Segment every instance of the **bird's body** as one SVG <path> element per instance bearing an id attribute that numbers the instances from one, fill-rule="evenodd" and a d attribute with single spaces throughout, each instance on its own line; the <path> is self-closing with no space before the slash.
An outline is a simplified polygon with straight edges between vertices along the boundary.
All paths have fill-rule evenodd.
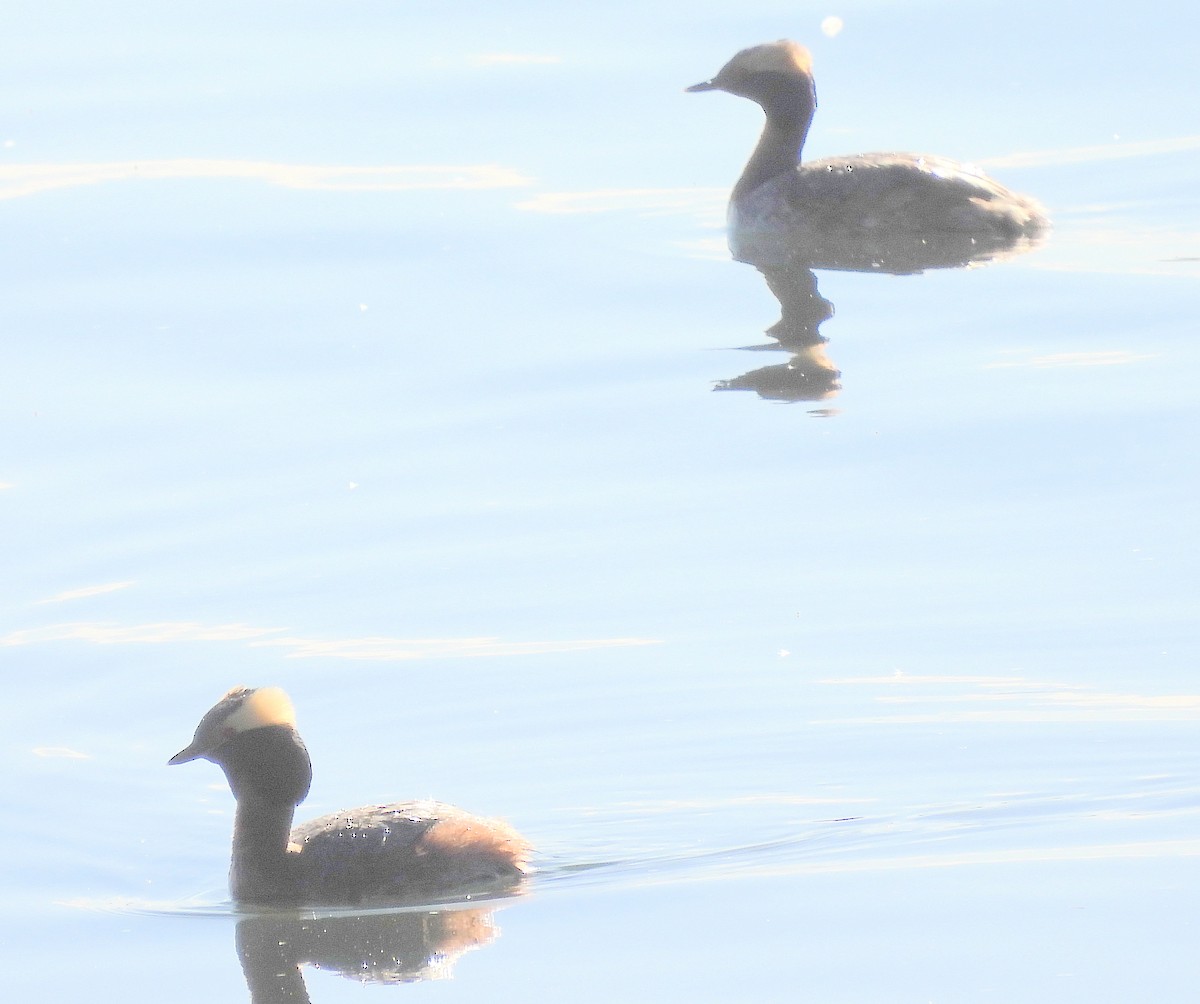
<path id="1" fill-rule="evenodd" d="M 722 90 L 750 99 L 762 106 L 767 120 L 761 137 L 730 198 L 731 227 L 770 231 L 853 236 L 962 234 L 986 240 L 1037 235 L 1048 223 L 1037 201 L 1010 191 L 973 167 L 941 156 L 904 153 L 866 153 L 801 162 L 801 153 L 817 105 L 809 53 L 798 44 L 785 40 L 740 51 L 711 80 L 692 86 L 689 91 Z"/>
<path id="2" fill-rule="evenodd" d="M 774 218 L 778 225 L 828 229 L 840 226 L 870 234 L 893 228 L 916 233 L 967 233 L 978 231 L 1018 235 L 1028 230 L 1036 212 L 1031 200 L 1015 195 L 975 167 L 940 156 L 899 153 L 868 153 L 815 160 L 768 179 L 744 194 L 731 207 L 731 221 L 738 226 Z"/>
<path id="3" fill-rule="evenodd" d="M 372 899 L 434 898 L 456 889 L 504 888 L 527 873 L 523 862 L 529 848 L 516 832 L 498 820 L 485 820 L 452 806 L 434 801 L 413 801 L 349 809 L 312 820 L 293 828 L 290 841 L 302 863 L 302 895 L 305 901 L 331 903 L 345 900 L 349 889 L 370 889 Z"/>
<path id="4" fill-rule="evenodd" d="M 296 729 L 290 701 L 279 688 L 234 688 L 202 719 L 192 743 L 170 760 L 174 764 L 205 757 L 223 768 L 237 802 L 230 873 L 231 894 L 238 903 L 281 905 L 347 904 L 427 900 L 471 892 L 503 890 L 517 885 L 528 872 L 529 844 L 506 823 L 474 816 L 452 806 L 430 801 L 373 805 L 323 816 L 291 829 L 295 806 L 306 796 L 311 778 L 311 762 Z"/>

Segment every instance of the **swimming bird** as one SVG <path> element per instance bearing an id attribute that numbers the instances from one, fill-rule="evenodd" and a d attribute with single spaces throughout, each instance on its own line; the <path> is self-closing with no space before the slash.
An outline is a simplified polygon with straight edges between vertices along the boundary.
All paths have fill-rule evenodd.
<path id="1" fill-rule="evenodd" d="M 810 52 L 791 40 L 782 40 L 741 50 L 710 80 L 686 88 L 690 92 L 719 90 L 750 99 L 762 107 L 766 117 L 763 133 L 730 198 L 730 229 L 756 229 L 795 234 L 818 244 L 860 236 L 948 234 L 995 241 L 1037 236 L 1049 225 L 1045 212 L 1035 200 L 1008 190 L 973 167 L 940 156 L 905 153 L 865 153 L 801 163 L 801 153 L 817 105 Z"/>
<path id="2" fill-rule="evenodd" d="M 419 801 L 367 806 L 323 816 L 291 829 L 295 807 L 307 796 L 312 776 L 311 760 L 297 729 L 293 705 L 284 691 L 275 687 L 253 689 L 239 686 L 230 690 L 201 719 L 191 743 L 167 762 L 172 765 L 203 758 L 222 767 L 236 801 L 229 886 L 235 902 L 265 905 L 340 904 L 428 900 L 473 892 L 511 890 L 529 873 L 530 845 L 511 827 L 500 821 L 481 818 L 436 801 Z"/>

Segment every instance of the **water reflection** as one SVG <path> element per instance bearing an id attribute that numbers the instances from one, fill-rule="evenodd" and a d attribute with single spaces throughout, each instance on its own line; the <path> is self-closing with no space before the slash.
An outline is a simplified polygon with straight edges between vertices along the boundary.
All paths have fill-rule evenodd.
<path id="1" fill-rule="evenodd" d="M 718 382 L 715 390 L 755 390 L 763 399 L 795 401 L 817 401 L 834 396 L 841 389 L 840 372 L 825 353 L 825 338 L 819 333 L 819 326 L 834 315 L 833 305 L 818 293 L 816 273 L 802 263 L 793 268 L 760 268 L 770 290 L 781 303 L 781 319 L 765 332 L 778 343 L 750 347 L 755 351 L 784 349 L 792 354 L 789 361 L 756 369 L 735 378 Z"/>
<path id="2" fill-rule="evenodd" d="M 930 269 L 964 268 L 1015 256 L 1038 247 L 1045 235 L 1013 237 L 999 236 L 973 237 L 962 234 L 880 234 L 867 236 L 840 228 L 780 231 L 758 226 L 733 226 L 729 241 L 732 257 L 757 268 L 781 306 L 781 319 L 766 332 L 776 343 L 749 347 L 756 351 L 782 350 L 791 354 L 786 362 L 758 368 L 737 377 L 717 382 L 715 390 L 753 390 L 766 400 L 819 401 L 833 397 L 841 390 L 840 372 L 825 351 L 827 340 L 820 332 L 820 326 L 835 315 L 834 305 L 820 294 L 815 270 L 823 269 L 913 276 Z"/>
<path id="3" fill-rule="evenodd" d="M 456 960 L 469 950 L 487 945 L 499 936 L 491 908 L 450 908 L 409 912 L 321 915 L 286 913 L 271 913 L 247 916 L 239 921 L 236 932 L 237 950 L 253 1004 L 309 1001 L 301 966 L 308 965 L 364 983 L 393 984 L 449 978 Z"/>

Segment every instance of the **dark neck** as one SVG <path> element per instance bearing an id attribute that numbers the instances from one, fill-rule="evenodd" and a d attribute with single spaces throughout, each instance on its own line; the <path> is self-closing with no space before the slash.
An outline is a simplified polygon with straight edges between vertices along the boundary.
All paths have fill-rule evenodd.
<path id="1" fill-rule="evenodd" d="M 239 800 L 235 817 L 230 872 L 230 890 L 236 902 L 262 903 L 285 902 L 297 896 L 296 856 L 287 850 L 295 806 L 286 803 L 266 802 L 253 795 L 247 795 Z"/>
<path id="2" fill-rule="evenodd" d="M 311 778 L 311 766 L 305 746 L 292 727 L 270 726 L 248 731 L 229 740 L 222 749 L 221 764 L 237 802 L 234 826 L 230 879 L 231 892 L 235 901 L 257 903 L 288 902 L 298 895 L 298 856 L 287 851 L 295 806 L 306 796 Z"/>
<path id="3" fill-rule="evenodd" d="M 797 166 L 816 106 L 815 90 L 810 79 L 772 73 L 760 75 L 761 86 L 757 87 L 751 98 L 761 105 L 766 116 L 766 122 L 762 135 L 733 192 L 734 198 L 744 195 L 774 177 L 794 170 Z"/>

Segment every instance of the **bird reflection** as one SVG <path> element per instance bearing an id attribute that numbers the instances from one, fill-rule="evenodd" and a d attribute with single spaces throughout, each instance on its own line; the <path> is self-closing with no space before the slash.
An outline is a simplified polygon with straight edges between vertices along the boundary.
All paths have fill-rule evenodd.
<path id="1" fill-rule="evenodd" d="M 816 270 L 852 271 L 913 276 L 927 270 L 975 266 L 1024 253 L 1043 243 L 1044 235 L 1005 237 L 997 234 L 982 238 L 958 234 L 881 234 L 868 236 L 833 227 L 823 230 L 815 228 L 782 236 L 779 231 L 736 225 L 730 230 L 729 243 L 733 257 L 758 269 L 781 306 L 781 319 L 766 332 L 775 342 L 751 347 L 752 350 L 783 350 L 791 354 L 786 362 L 756 369 L 734 378 L 717 382 L 714 390 L 753 390 L 763 399 L 789 401 L 818 401 L 831 398 L 841 390 L 841 374 L 825 351 L 827 340 L 818 329 L 834 315 L 834 305 L 818 292 Z"/>
<path id="2" fill-rule="evenodd" d="M 785 349 L 792 354 L 788 362 L 759 368 L 733 379 L 718 382 L 714 390 L 753 390 L 766 400 L 815 401 L 834 396 L 840 389 L 840 373 L 825 353 L 825 339 L 819 332 L 819 325 L 833 316 L 833 305 L 818 293 L 816 274 L 810 269 L 800 264 L 795 268 L 759 268 L 781 305 L 781 319 L 766 332 L 778 343 L 751 347 L 751 350 Z"/>
<path id="3" fill-rule="evenodd" d="M 409 983 L 450 977 L 455 961 L 468 950 L 486 945 L 499 936 L 490 909 L 462 908 L 381 913 L 316 915 L 312 913 L 283 912 L 248 915 L 239 921 L 236 934 L 237 950 L 253 1004 L 278 1004 L 310 1001 L 301 968 L 305 964 L 364 983 L 381 984 Z"/>

